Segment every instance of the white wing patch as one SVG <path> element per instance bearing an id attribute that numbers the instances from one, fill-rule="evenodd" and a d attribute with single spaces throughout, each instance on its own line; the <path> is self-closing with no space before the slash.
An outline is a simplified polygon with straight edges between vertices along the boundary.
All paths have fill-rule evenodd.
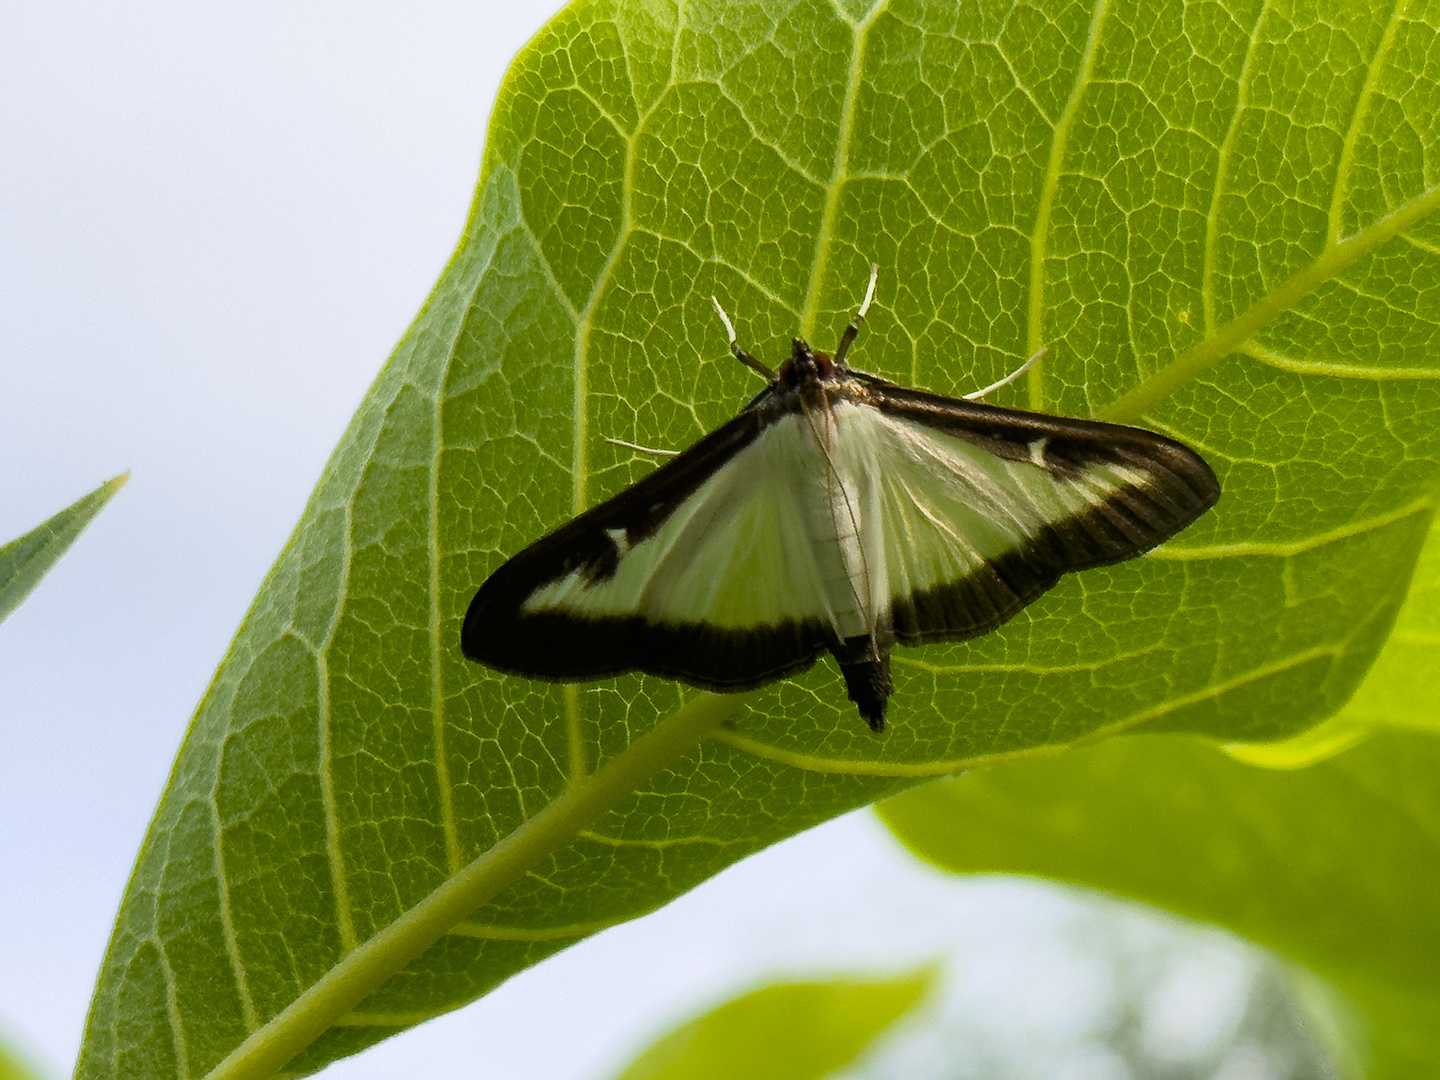
<path id="1" fill-rule="evenodd" d="M 771 424 L 705 482 L 648 537 L 627 539 L 622 530 L 609 530 L 619 561 L 613 576 L 592 581 L 582 569 L 538 586 L 521 607 L 526 614 L 548 611 L 592 618 L 643 616 L 650 624 L 707 624 L 730 631 L 816 620 L 844 639 L 873 632 L 896 598 L 957 581 L 1033 539 L 1046 527 L 1101 505 L 1119 489 L 1147 483 L 1144 470 L 1098 464 L 1064 479 L 1044 467 L 1045 439 L 1031 445 L 1027 460 L 1004 460 L 970 443 L 872 407 L 841 400 L 829 410 L 788 415 Z"/>
<path id="2" fill-rule="evenodd" d="M 593 617 L 625 617 L 640 614 L 653 623 L 706 623 L 731 630 L 795 619 L 830 619 L 825 580 L 843 574 L 836 545 L 823 506 L 825 459 L 798 416 L 787 416 L 771 425 L 698 488 L 650 537 L 633 542 L 611 578 L 590 582 L 580 570 L 541 586 L 521 605 L 525 614 L 549 610 Z"/>
<path id="3" fill-rule="evenodd" d="M 964 440 L 872 408 L 844 404 L 836 410 L 842 429 L 851 428 L 856 436 L 840 439 L 845 470 L 866 513 L 864 543 L 874 606 L 883 613 L 894 599 L 958 581 L 1038 537 L 1044 528 L 1101 505 L 1119 489 L 1143 485 L 1149 477 L 1140 469 L 1094 465 L 1067 479 L 1048 470 L 1032 444 L 1029 460 L 1002 459 Z"/>

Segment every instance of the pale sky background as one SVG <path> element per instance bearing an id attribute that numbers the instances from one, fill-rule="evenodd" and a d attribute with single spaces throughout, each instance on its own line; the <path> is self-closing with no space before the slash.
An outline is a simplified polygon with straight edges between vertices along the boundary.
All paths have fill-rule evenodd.
<path id="1" fill-rule="evenodd" d="M 0 543 L 18 535 L 111 476 L 130 468 L 135 476 L 26 604 L 0 628 L 0 1028 L 58 1077 L 72 1068 L 94 979 L 133 860 L 191 713 L 356 404 L 439 275 L 466 218 L 492 101 L 509 60 L 558 6 L 422 0 L 385 4 L 148 0 L 6 0 L 0 10 Z M 1054 887 L 999 880 L 956 882 L 911 863 L 867 814 L 856 814 L 760 854 L 653 916 L 603 934 L 520 976 L 483 1001 L 326 1070 L 326 1077 L 605 1080 L 644 1040 L 700 1007 L 766 977 L 897 969 L 948 955 L 967 1023 L 1006 1038 L 1083 1021 L 1105 995 L 1105 975 L 1066 944 L 1092 905 Z M 1208 936 L 1211 977 L 1193 982 L 1202 998 L 1234 989 L 1234 955 Z M 1198 998 L 1176 1015 L 1217 1015 Z"/>

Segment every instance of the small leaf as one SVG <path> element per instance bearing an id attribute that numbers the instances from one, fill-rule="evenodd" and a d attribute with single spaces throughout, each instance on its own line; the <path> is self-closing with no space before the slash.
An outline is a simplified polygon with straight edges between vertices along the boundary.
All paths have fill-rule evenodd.
<path id="1" fill-rule="evenodd" d="M 935 983 L 935 972 L 926 970 L 908 976 L 880 981 L 850 979 L 769 985 L 732 1000 L 676 1028 L 646 1049 L 617 1080 L 818 1080 L 848 1065 L 891 1025 L 915 1007 Z"/>
<path id="2" fill-rule="evenodd" d="M 0 548 L 0 621 L 7 617 L 29 594 L 94 517 L 129 478 L 127 473 L 112 479 L 49 519 L 33 530 Z"/>
<path id="3" fill-rule="evenodd" d="M 0 1037 L 0 1080 L 42 1080 L 43 1074 L 35 1068 L 15 1049 L 2 1037 Z"/>
<path id="4" fill-rule="evenodd" d="M 1440 1069 L 1440 924 L 1435 915 L 1440 889 L 1440 735 L 1391 730 L 1308 768 L 1278 771 L 1247 766 L 1189 736 L 1146 736 L 1114 740 L 1049 759 L 1007 764 L 917 789 L 882 804 L 880 815 L 906 846 L 921 857 L 951 872 L 1033 874 L 1103 889 L 1224 926 L 1291 957 L 1333 983 L 1362 1008 L 1370 1023 L 1376 1077 L 1430 1075 Z"/>
<path id="5" fill-rule="evenodd" d="M 1440 471 L 1440 191 L 1429 149 L 1440 139 L 1440 44 L 1435 13 L 1367 2 L 1216 8 L 1168 0 L 975 7 L 942 0 L 577 1 L 521 52 L 499 94 L 468 229 L 434 293 L 368 394 L 197 712 L 129 884 L 95 996 L 78 1076 L 159 1078 L 304 1073 L 472 999 L 593 931 L 651 910 L 764 845 L 924 779 L 1123 731 L 1192 731 L 1228 741 L 1285 738 L 1327 717 L 1348 699 L 1387 635 L 1428 527 Z M 996 380 L 1045 343 L 1048 362 L 999 401 L 1144 422 L 1201 450 L 1225 486 L 1218 508 L 1152 557 L 1071 577 L 995 635 L 897 652 L 891 734 L 877 740 L 858 721 L 830 664 L 736 702 L 635 675 L 567 688 L 499 676 L 460 657 L 459 624 L 473 591 L 508 555 L 654 467 L 606 438 L 675 449 L 732 415 L 756 387 L 729 355 L 708 297 L 721 297 L 752 353 L 775 360 L 795 333 L 832 341 L 856 306 L 871 260 L 882 266 L 881 292 L 851 359 L 878 374 L 952 395 Z"/>

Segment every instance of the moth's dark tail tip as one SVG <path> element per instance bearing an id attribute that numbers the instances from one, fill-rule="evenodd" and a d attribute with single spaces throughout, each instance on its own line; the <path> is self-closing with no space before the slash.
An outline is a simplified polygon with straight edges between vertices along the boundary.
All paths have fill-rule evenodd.
<path id="1" fill-rule="evenodd" d="M 879 733 L 885 731 L 887 706 L 893 687 L 889 667 L 889 661 L 887 657 L 840 665 L 840 669 L 846 683 L 849 699 L 855 703 L 861 716 L 865 719 L 872 731 Z"/>

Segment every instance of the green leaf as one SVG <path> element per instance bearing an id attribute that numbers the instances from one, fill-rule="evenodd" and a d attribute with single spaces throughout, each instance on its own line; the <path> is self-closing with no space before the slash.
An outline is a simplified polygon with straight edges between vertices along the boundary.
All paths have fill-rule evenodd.
<path id="1" fill-rule="evenodd" d="M 60 557 L 129 477 L 128 472 L 107 482 L 26 534 L 0 548 L 0 621 L 4 620 L 30 593 Z"/>
<path id="2" fill-rule="evenodd" d="M 1400 940 L 1418 964 L 1440 968 L 1430 879 L 1417 880 L 1413 869 L 1431 865 L 1440 806 L 1428 796 L 1440 758 L 1440 716 L 1433 692 L 1440 677 L 1440 525 L 1434 524 L 1421 553 L 1410 589 L 1389 639 L 1352 701 L 1328 722 L 1286 741 L 1225 747 L 1238 761 L 1280 769 L 1313 768 L 1289 778 L 1225 763 L 1214 751 L 1185 741 L 1108 744 L 1053 761 L 1011 765 L 912 792 L 884 804 L 881 817 L 921 856 L 957 872 L 1006 870 L 1055 876 L 1125 894 L 1234 928 L 1323 972 L 1363 1005 L 1370 1019 L 1382 1073 L 1440 1072 L 1440 976 L 1421 989 L 1396 985 L 1381 963 L 1387 945 Z M 1336 933 L 1352 935 L 1350 954 L 1336 953 Z M 1378 733 L 1377 744 L 1331 759 Z M 1399 840 L 1384 847 L 1369 842 L 1370 833 Z M 1399 736 L 1394 729 L 1429 733 Z"/>
<path id="3" fill-rule="evenodd" d="M 1388 730 L 1349 750 L 1305 769 L 1269 770 L 1246 765 L 1189 736 L 1145 736 L 1115 740 L 1050 759 L 1011 763 L 909 792 L 883 804 L 880 815 L 912 852 L 955 873 L 1007 872 L 1039 875 L 1104 889 L 1229 927 L 1309 967 L 1338 987 L 1364 1010 L 1370 1024 L 1377 1077 L 1440 1074 L 1440 924 L 1435 915 L 1440 888 L 1440 736 Z"/>
<path id="4" fill-rule="evenodd" d="M 1440 732 L 1440 702 L 1436 698 L 1435 687 L 1440 684 L 1440 520 L 1430 533 L 1417 564 L 1411 587 L 1383 650 L 1353 698 L 1335 720 L 1358 727 L 1395 726 Z"/>
<path id="5" fill-rule="evenodd" d="M 891 1025 L 915 1007 L 935 983 L 935 972 L 929 970 L 881 982 L 850 979 L 769 985 L 725 1003 L 666 1034 L 634 1060 L 617 1080 L 818 1080 L 848 1065 Z"/>
<path id="6" fill-rule="evenodd" d="M 587 933 L 651 910 L 761 846 L 926 778 L 1118 731 L 1186 730 L 1232 740 L 1284 737 L 1325 718 L 1348 698 L 1387 634 L 1427 528 L 1440 475 L 1440 178 L 1429 152 L 1440 129 L 1436 14 L 1369 4 L 1214 9 L 1165 0 L 960 9 L 942 0 L 580 3 L 563 11 L 516 60 L 497 100 L 471 222 L 437 288 L 367 397 L 199 708 L 139 858 L 98 984 L 79 1076 L 247 1076 L 307 1071 L 472 999 Z M 757 387 L 728 354 L 708 297 L 722 297 L 753 353 L 776 360 L 797 330 L 824 344 L 849 318 L 873 259 L 885 274 L 856 365 L 950 394 L 992 382 L 1045 342 L 1051 359 L 1000 400 L 1135 420 L 1191 442 L 1214 464 L 1226 490 L 1218 509 L 1153 557 L 1073 577 L 993 636 L 897 654 L 892 733 L 877 740 L 858 721 L 829 663 L 741 702 L 634 675 L 570 689 L 502 677 L 464 662 L 457 647 L 461 616 L 477 585 L 510 553 L 654 467 L 608 439 L 681 447 L 730 416 Z"/>
<path id="7" fill-rule="evenodd" d="M 1433 689 L 1440 684 L 1440 519 L 1435 520 L 1420 554 L 1409 590 L 1385 645 L 1351 700 L 1333 718 L 1290 739 L 1267 743 L 1232 744 L 1225 749 L 1240 761 L 1273 768 L 1301 768 L 1353 746 L 1380 728 L 1401 727 L 1440 733 L 1440 712 Z"/>

